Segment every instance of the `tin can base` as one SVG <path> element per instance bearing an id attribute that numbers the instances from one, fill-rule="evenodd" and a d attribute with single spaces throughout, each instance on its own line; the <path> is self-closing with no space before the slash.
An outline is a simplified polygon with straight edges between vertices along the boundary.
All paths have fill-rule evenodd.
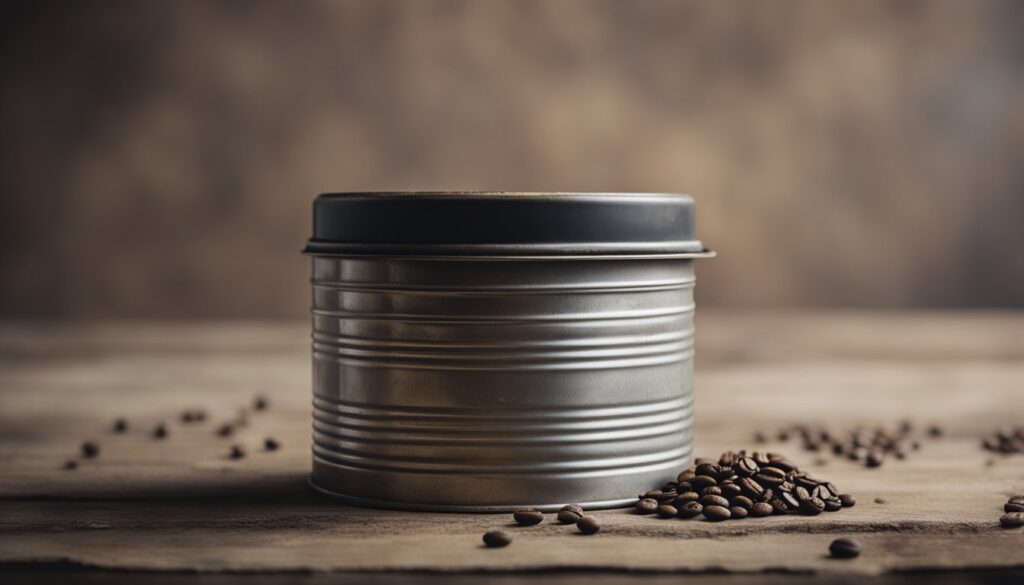
<path id="1" fill-rule="evenodd" d="M 617 508 L 623 508 L 635 505 L 637 497 L 614 500 L 591 502 L 570 502 L 540 505 L 525 503 L 518 505 L 477 506 L 433 505 L 396 502 L 370 499 L 345 495 L 325 489 L 319 486 L 310 478 L 308 483 L 312 489 L 320 494 L 343 503 L 361 507 L 409 511 L 437 512 L 474 513 L 509 513 L 521 508 L 534 508 L 544 512 L 556 512 L 568 504 L 576 504 L 587 510 L 593 510 Z"/>

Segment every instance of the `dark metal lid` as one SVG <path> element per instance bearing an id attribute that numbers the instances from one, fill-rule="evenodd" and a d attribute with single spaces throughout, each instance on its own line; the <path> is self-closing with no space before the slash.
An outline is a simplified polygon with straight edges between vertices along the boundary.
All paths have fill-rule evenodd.
<path id="1" fill-rule="evenodd" d="M 521 193 L 499 192 L 378 192 L 321 194 L 314 202 L 313 234 L 304 252 L 319 255 L 345 254 L 488 255 L 498 256 L 544 255 L 691 254 L 705 251 L 694 230 L 694 200 L 687 195 L 654 193 Z"/>

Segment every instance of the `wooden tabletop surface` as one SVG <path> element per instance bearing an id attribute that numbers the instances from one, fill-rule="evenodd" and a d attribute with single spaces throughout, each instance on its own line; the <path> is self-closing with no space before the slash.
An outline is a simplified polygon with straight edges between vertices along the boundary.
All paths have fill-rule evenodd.
<path id="1" fill-rule="evenodd" d="M 473 571 L 606 570 L 614 572 L 787 572 L 845 576 L 928 570 L 1024 568 L 1024 529 L 1002 530 L 997 523 L 1007 496 L 1024 492 L 1024 455 L 994 456 L 980 449 L 981 435 L 1004 424 L 1024 424 L 1024 313 L 780 312 L 721 313 L 702 311 L 698 318 L 696 434 L 698 455 L 715 455 L 726 449 L 758 448 L 780 452 L 859 498 L 856 507 L 815 517 L 787 516 L 719 523 L 659 519 L 622 510 L 596 512 L 605 530 L 589 538 L 550 519 L 532 528 L 511 527 L 505 515 L 405 513 L 351 508 L 319 497 L 306 487 L 309 459 L 310 400 L 308 324 L 205 323 L 0 324 L 0 565 L 64 564 L 113 570 L 224 572 L 349 571 Z M 804 421 L 840 429 L 859 424 L 893 424 L 903 419 L 942 426 L 944 437 L 924 440 L 922 450 L 874 469 L 802 451 L 795 442 L 753 445 L 753 432 Z M 248 413 L 248 424 L 232 438 L 218 438 L 213 429 L 250 406 L 255 395 L 269 397 L 268 410 Z M 848 562 L 827 558 L 828 542 L 843 534 L 862 542 L 864 554 Z M 480 534 L 493 527 L 508 527 L 516 541 L 505 549 L 483 549 Z M 99 442 L 101 454 L 70 471 L 62 468 L 87 438 Z M 178 415 L 192 407 L 209 413 L 205 422 L 184 425 Z M 159 422 L 166 422 L 170 436 L 158 442 L 149 433 Z M 125 417 L 131 426 L 123 435 L 110 431 L 116 417 Z M 226 456 L 235 442 L 245 447 L 248 456 L 234 461 Z M 277 438 L 283 448 L 269 453 L 260 448 L 265 437 Z"/>

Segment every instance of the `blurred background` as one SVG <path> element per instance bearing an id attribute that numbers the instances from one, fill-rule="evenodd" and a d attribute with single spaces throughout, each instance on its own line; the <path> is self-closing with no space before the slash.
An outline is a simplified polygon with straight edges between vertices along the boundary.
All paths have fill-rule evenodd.
<path id="1" fill-rule="evenodd" d="M 699 236 L 721 255 L 699 266 L 703 307 L 1024 307 L 1024 1 L 924 1 L 452 1 L 414 0 L 265 2 L 192 1 L 0 1 L 0 317 L 22 319 L 303 317 L 308 311 L 308 262 L 299 252 L 309 234 L 312 198 L 319 192 L 398 189 L 672 191 L 691 193 L 697 199 Z"/>

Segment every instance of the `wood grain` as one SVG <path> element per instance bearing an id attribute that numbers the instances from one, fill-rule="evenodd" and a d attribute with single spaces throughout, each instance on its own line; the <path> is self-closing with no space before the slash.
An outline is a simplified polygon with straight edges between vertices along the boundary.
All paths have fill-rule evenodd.
<path id="1" fill-rule="evenodd" d="M 309 448 L 309 367 L 306 324 L 167 324 L 31 325 L 11 323 L 0 326 L 0 557 L 0 563 L 70 561 L 91 567 L 205 571 L 320 570 L 469 570 L 602 569 L 657 571 L 779 571 L 866 574 L 923 569 L 1021 567 L 1024 532 L 999 529 L 997 521 L 1007 495 L 1024 492 L 1024 456 L 991 457 L 978 447 L 981 432 L 1024 418 L 1024 313 L 713 313 L 701 316 L 698 328 L 697 431 L 699 455 L 751 446 L 752 432 L 800 420 L 836 425 L 892 423 L 907 416 L 921 424 L 940 422 L 948 433 L 905 460 L 871 470 L 829 457 L 823 466 L 791 444 L 768 444 L 858 497 L 857 507 L 813 518 L 790 516 L 715 524 L 637 516 L 626 510 L 598 512 L 606 529 L 590 538 L 549 520 L 534 528 L 509 527 L 517 540 L 505 550 L 481 548 L 481 532 L 510 522 L 506 516 L 388 512 L 346 507 L 313 495 L 305 486 Z M 214 436 L 215 425 L 233 417 L 259 393 L 271 398 L 269 411 L 249 414 L 249 425 L 229 440 Z M 858 560 L 843 562 L 826 558 L 827 545 L 835 535 L 855 535 L 866 549 Z M 86 437 L 100 441 L 102 454 L 71 472 L 60 468 Z M 211 414 L 206 423 L 184 426 L 176 417 L 187 407 L 201 407 Z M 165 441 L 152 440 L 148 431 L 161 420 L 170 423 L 171 436 Z M 232 443 L 244 444 L 250 456 L 235 462 L 225 457 Z M 109 429 L 116 416 L 127 416 L 132 426 L 123 436 Z M 265 436 L 279 438 L 284 448 L 270 454 L 259 449 Z"/>

